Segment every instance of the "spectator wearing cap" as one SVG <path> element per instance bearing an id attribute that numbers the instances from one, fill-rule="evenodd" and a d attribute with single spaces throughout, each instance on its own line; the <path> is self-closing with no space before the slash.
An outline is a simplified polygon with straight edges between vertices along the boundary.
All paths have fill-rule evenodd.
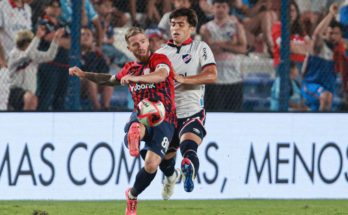
<path id="1" fill-rule="evenodd" d="M 162 45 L 165 44 L 166 40 L 165 41 L 164 36 L 162 32 L 157 28 L 149 28 L 151 29 L 146 29 L 145 33 L 147 36 L 149 40 L 149 48 L 151 52 L 154 52 L 160 48 L 161 48 Z"/>

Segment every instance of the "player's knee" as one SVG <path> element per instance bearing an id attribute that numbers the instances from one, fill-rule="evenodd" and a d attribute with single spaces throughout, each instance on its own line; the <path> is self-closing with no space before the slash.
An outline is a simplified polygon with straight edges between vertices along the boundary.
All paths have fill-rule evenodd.
<path id="1" fill-rule="evenodd" d="M 151 174 L 155 173 L 157 171 L 159 164 L 157 162 L 150 160 L 145 160 L 144 168 L 146 172 L 150 173 Z"/>

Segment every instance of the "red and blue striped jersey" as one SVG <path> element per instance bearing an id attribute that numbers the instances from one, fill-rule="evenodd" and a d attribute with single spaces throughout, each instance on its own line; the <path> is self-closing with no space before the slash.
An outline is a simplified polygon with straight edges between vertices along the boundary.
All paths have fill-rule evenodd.
<path id="1" fill-rule="evenodd" d="M 134 110 L 135 110 L 139 102 L 144 99 L 147 98 L 155 101 L 160 100 L 163 104 L 166 110 L 166 115 L 165 119 L 167 122 L 176 124 L 176 107 L 174 99 L 174 71 L 171 63 L 165 55 L 162 54 L 152 53 L 147 62 L 143 63 L 135 62 L 130 62 L 125 65 L 120 72 L 116 74 L 116 78 L 119 82 L 125 75 L 130 74 L 136 76 L 146 75 L 155 71 L 157 66 L 158 65 L 163 64 L 167 65 L 170 69 L 169 74 L 165 81 L 158 83 L 143 83 L 139 82 L 135 83 L 131 82 L 130 83 L 128 88 L 132 96 L 134 103 Z"/>

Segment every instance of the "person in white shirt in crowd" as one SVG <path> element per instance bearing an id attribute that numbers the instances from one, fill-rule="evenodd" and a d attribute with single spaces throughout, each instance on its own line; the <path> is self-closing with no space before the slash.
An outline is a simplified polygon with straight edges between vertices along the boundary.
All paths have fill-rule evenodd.
<path id="1" fill-rule="evenodd" d="M 241 55 L 247 54 L 247 40 L 244 28 L 235 16 L 230 16 L 229 13 L 230 9 L 229 4 L 229 0 L 213 0 L 214 14 L 214 20 L 211 21 L 202 26 L 201 31 L 202 39 L 211 47 L 215 57 L 218 70 L 219 71 L 218 76 L 217 84 L 213 85 L 206 85 L 206 101 L 214 101 L 206 104 L 206 110 L 233 111 L 238 111 L 242 109 L 243 99 L 243 85 L 242 74 L 240 69 Z"/>
<path id="2" fill-rule="evenodd" d="M 16 34 L 16 46 L 10 53 L 8 63 L 8 67 L 10 82 L 9 109 L 18 111 L 23 110 L 36 110 L 38 102 L 37 96 L 35 94 L 37 86 L 37 78 L 38 64 L 53 60 L 57 53 L 58 49 L 58 41 L 64 33 L 64 29 L 60 29 L 56 31 L 53 41 L 47 51 L 39 51 L 38 48 L 40 41 L 46 33 L 44 26 L 39 26 L 35 38 L 32 32 L 27 30 L 21 31 Z"/>
<path id="3" fill-rule="evenodd" d="M 23 30 L 32 30 L 32 20 L 31 22 L 32 13 L 31 9 L 29 5 L 32 0 L 1 0 L 0 3 L 0 110 L 6 110 L 9 92 L 9 80 L 7 68 L 7 59 L 10 52 L 15 46 L 15 42 L 14 39 L 17 32 Z"/>

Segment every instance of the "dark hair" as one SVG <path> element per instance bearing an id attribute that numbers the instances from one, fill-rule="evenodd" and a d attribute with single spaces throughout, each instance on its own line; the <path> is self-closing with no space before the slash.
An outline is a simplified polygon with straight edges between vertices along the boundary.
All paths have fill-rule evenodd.
<path id="1" fill-rule="evenodd" d="M 53 6 L 56 4 L 60 7 L 61 7 L 61 4 L 59 0 L 49 0 L 45 5 L 46 7 Z"/>
<path id="2" fill-rule="evenodd" d="M 226 3 L 229 5 L 230 1 L 228 0 L 213 0 L 212 4 L 219 3 L 221 4 Z"/>
<path id="3" fill-rule="evenodd" d="M 169 15 L 170 20 L 174 18 L 181 17 L 187 17 L 187 20 L 190 25 L 190 26 L 195 27 L 197 26 L 198 20 L 196 12 L 194 10 L 186 8 L 179 8 L 181 9 L 177 9 L 172 12 L 171 11 L 170 17 Z"/>
<path id="4" fill-rule="evenodd" d="M 301 36 L 305 36 L 305 34 L 303 28 L 301 24 L 301 17 L 299 7 L 295 0 L 291 0 L 290 3 L 290 8 L 292 4 L 295 8 L 297 15 L 296 19 L 294 21 L 291 26 L 290 33 L 293 34 L 297 34 Z"/>
<path id="5" fill-rule="evenodd" d="M 335 20 L 332 20 L 329 26 L 332 28 L 336 28 L 336 27 L 340 29 L 341 33 L 345 32 L 344 31 L 344 26 L 340 23 L 334 19 Z"/>

